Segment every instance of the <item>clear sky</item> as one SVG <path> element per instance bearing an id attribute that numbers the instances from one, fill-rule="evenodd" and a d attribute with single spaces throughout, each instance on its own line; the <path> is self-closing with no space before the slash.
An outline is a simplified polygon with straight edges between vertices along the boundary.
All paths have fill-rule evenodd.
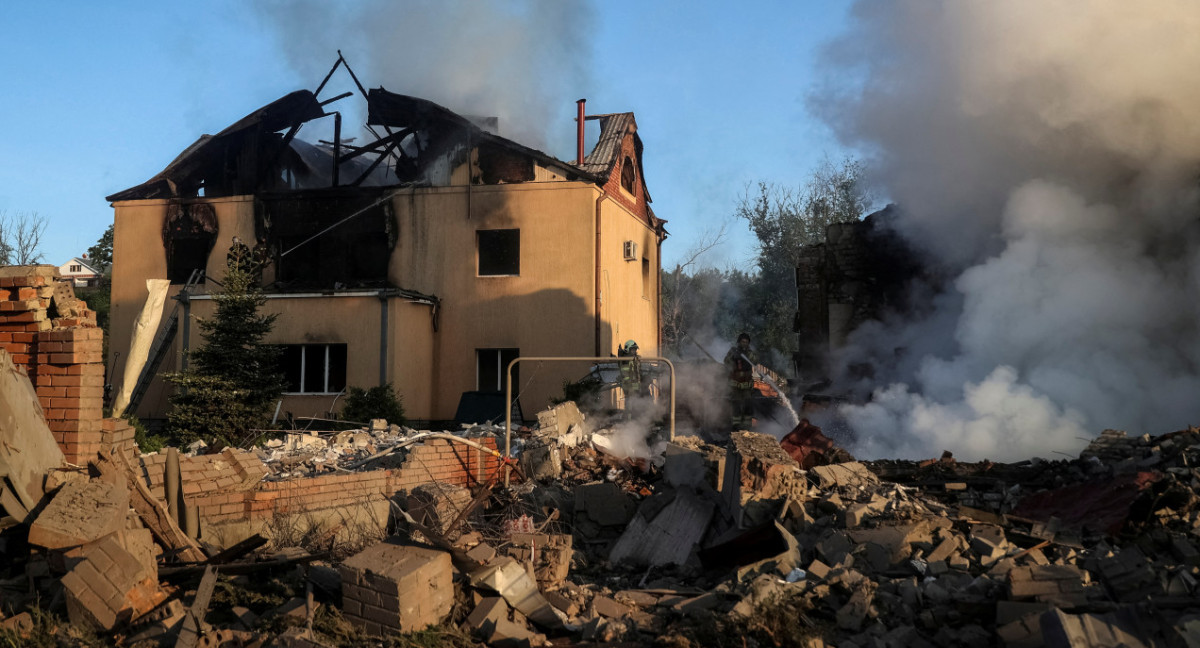
<path id="1" fill-rule="evenodd" d="M 404 54 L 403 70 L 438 65 L 463 71 L 453 83 L 478 85 L 472 97 L 487 111 L 487 88 L 520 73 L 525 60 L 554 58 L 560 62 L 532 73 L 560 78 L 540 89 L 539 100 L 553 104 L 542 124 L 542 142 L 523 141 L 562 159 L 574 159 L 572 124 L 576 98 L 587 97 L 589 112 L 634 111 L 645 146 L 645 174 L 656 214 L 669 221 L 663 266 L 677 262 L 700 235 L 726 222 L 746 184 L 760 180 L 797 185 L 824 155 L 844 155 L 824 125 L 810 115 L 806 102 L 822 78 L 817 57 L 823 45 L 843 28 L 846 6 L 841 3 L 808 1 L 743 3 L 606 1 L 593 3 L 529 0 L 517 3 L 449 2 L 391 2 L 355 22 L 319 5 L 356 6 L 351 2 L 213 0 L 186 2 L 0 2 L 0 119 L 5 133 L 0 149 L 0 209 L 10 216 L 33 211 L 50 221 L 43 245 L 45 262 L 58 264 L 87 251 L 113 219 L 105 196 L 148 180 L 201 134 L 217 132 L 253 110 L 295 89 L 314 89 L 342 49 L 365 85 L 418 95 L 438 79 L 409 82 L 395 71 L 397 53 L 355 33 L 355 24 L 383 31 L 415 25 L 439 36 Z M 705 259 L 710 265 L 749 265 L 754 243 L 743 222 L 732 222 L 728 242 Z M 508 43 L 461 59 L 439 57 L 438 47 L 462 51 L 479 41 Z M 489 24 L 510 14 L 502 41 L 490 41 Z M 554 6 L 554 21 L 533 20 L 520 14 Z M 391 65 L 367 60 L 386 49 Z M 461 33 L 468 45 L 448 40 Z M 503 64 L 507 55 L 528 57 Z"/>

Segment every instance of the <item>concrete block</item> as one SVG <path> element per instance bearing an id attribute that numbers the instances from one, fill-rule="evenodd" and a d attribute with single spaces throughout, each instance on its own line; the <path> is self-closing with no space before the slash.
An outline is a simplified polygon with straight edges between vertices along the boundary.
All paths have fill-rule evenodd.
<path id="1" fill-rule="evenodd" d="M 572 547 L 573 539 L 571 535 L 561 534 L 538 534 L 514 533 L 511 537 L 512 546 L 508 552 L 515 557 L 519 551 L 522 555 L 519 559 L 530 564 L 533 569 L 535 579 L 542 588 L 556 587 L 565 580 L 569 572 L 573 551 Z"/>
<path id="2" fill-rule="evenodd" d="M 472 500 L 472 496 L 469 489 L 444 482 L 430 482 L 416 486 L 410 491 L 407 501 L 409 514 L 419 523 L 445 533 L 452 531 L 449 527 Z"/>
<path id="3" fill-rule="evenodd" d="M 500 594 L 511 606 L 542 627 L 556 629 L 561 627 L 563 620 L 560 613 L 541 595 L 536 583 L 523 566 L 511 558 L 498 558 L 491 564 L 470 574 L 470 583 L 476 587 L 485 587 Z"/>
<path id="4" fill-rule="evenodd" d="M 465 623 L 467 628 L 474 633 L 485 638 L 490 637 L 496 626 L 501 620 L 508 621 L 508 607 L 503 598 L 499 597 L 485 597 L 468 616 Z"/>
<path id="5" fill-rule="evenodd" d="M 595 614 L 610 618 L 619 618 L 627 615 L 631 611 L 629 607 L 620 603 L 613 599 L 602 595 L 596 595 L 593 599 L 591 605 Z"/>
<path id="6" fill-rule="evenodd" d="M 692 488 L 698 488 L 705 482 L 706 468 L 703 455 L 695 450 L 673 443 L 668 443 L 665 450 L 665 463 L 663 469 L 664 478 L 670 486 L 677 487 L 686 486 Z"/>
<path id="7" fill-rule="evenodd" d="M 539 428 L 537 434 L 548 438 L 557 439 L 570 433 L 572 427 L 584 427 L 584 416 L 574 401 L 568 401 L 538 413 Z"/>
<path id="8" fill-rule="evenodd" d="M 67 483 L 61 488 L 45 508 L 31 524 L 28 538 L 30 543 L 50 549 L 62 549 L 86 544 L 118 531 L 124 527 L 130 504 L 128 488 L 101 481 Z"/>
<path id="9" fill-rule="evenodd" d="M 585 484 L 575 488 L 575 510 L 577 514 L 583 514 L 598 525 L 605 526 L 624 526 L 630 521 L 636 508 L 634 502 L 614 483 L 607 482 L 598 484 Z"/>
<path id="10" fill-rule="evenodd" d="M 816 466 L 810 469 L 810 473 L 817 478 L 819 486 L 824 489 L 836 487 L 853 487 L 864 488 L 878 485 L 878 478 L 866 468 L 864 464 L 857 462 L 842 463 L 823 466 Z"/>
<path id="11" fill-rule="evenodd" d="M 166 598 L 166 593 L 159 589 L 156 575 L 143 569 L 137 559 L 122 548 L 112 535 L 80 548 L 81 559 L 62 579 L 70 622 L 105 630 L 109 630 L 120 623 L 149 612 Z"/>
<path id="12" fill-rule="evenodd" d="M 543 445 L 531 446 L 526 447 L 522 452 L 519 459 L 520 466 L 525 475 L 534 480 L 542 480 L 558 478 L 562 473 L 562 458 L 557 444 L 548 443 Z"/>
<path id="13" fill-rule="evenodd" d="M 454 596 L 451 560 L 448 553 L 420 547 L 381 542 L 366 549 L 343 562 L 341 569 L 344 591 L 343 596 L 363 603 L 362 615 L 347 617 L 363 627 L 368 621 L 402 632 L 411 632 L 442 622 L 451 611 Z"/>
<path id="14" fill-rule="evenodd" d="M 568 598 L 558 591 L 549 591 L 544 593 L 544 596 L 551 605 L 565 614 L 569 617 L 573 617 L 579 613 L 579 606 L 572 600 Z"/>
<path id="15" fill-rule="evenodd" d="M 481 565 L 486 563 L 492 559 L 497 555 L 496 549 L 487 543 L 480 543 L 467 552 L 467 557 Z"/>

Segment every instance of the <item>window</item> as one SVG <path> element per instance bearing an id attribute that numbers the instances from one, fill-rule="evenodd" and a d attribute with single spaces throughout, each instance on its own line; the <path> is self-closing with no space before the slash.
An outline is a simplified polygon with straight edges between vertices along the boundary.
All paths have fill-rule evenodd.
<path id="1" fill-rule="evenodd" d="M 520 274 L 520 229 L 504 229 L 502 230 L 478 230 L 477 236 L 478 276 L 516 276 Z"/>
<path id="2" fill-rule="evenodd" d="M 501 392 L 505 391 L 505 373 L 509 363 L 519 356 L 519 348 L 498 348 L 494 349 L 476 349 L 477 371 L 477 380 L 476 391 L 482 391 Z M 515 385 L 519 385 L 518 371 L 519 365 L 513 367 L 512 376 Z M 516 394 L 516 389 L 514 389 L 514 397 Z"/>
<path id="3" fill-rule="evenodd" d="M 642 296 L 648 299 L 652 296 L 652 292 L 650 264 L 650 260 L 644 256 L 642 259 L 642 285 L 643 291 Z"/>
<path id="4" fill-rule="evenodd" d="M 168 206 L 162 234 L 165 248 L 167 265 L 167 277 L 173 284 L 187 282 L 195 269 L 203 272 L 206 268 L 209 255 L 214 246 L 218 229 L 217 217 L 212 206 L 205 203 L 184 204 L 172 201 Z M 203 284 L 203 273 L 199 280 Z"/>
<path id="5" fill-rule="evenodd" d="M 625 190 L 632 194 L 635 193 L 634 187 L 636 176 L 633 161 L 627 155 L 622 163 L 621 176 L 621 187 Z"/>
<path id="6" fill-rule="evenodd" d="M 386 284 L 389 261 L 397 240 L 394 215 L 389 203 L 373 190 L 361 189 L 353 192 L 346 190 L 275 195 L 256 201 L 256 235 L 268 239 L 274 248 L 276 280 L 288 289 L 328 289 L 381 286 Z"/>
<path id="7" fill-rule="evenodd" d="M 77 264 L 72 264 L 69 268 L 69 272 L 73 272 L 77 273 L 82 271 L 82 269 L 81 265 Z"/>
<path id="8" fill-rule="evenodd" d="M 286 393 L 338 393 L 346 387 L 347 353 L 347 344 L 312 344 L 308 345 L 282 345 L 281 370 L 285 377 Z"/>

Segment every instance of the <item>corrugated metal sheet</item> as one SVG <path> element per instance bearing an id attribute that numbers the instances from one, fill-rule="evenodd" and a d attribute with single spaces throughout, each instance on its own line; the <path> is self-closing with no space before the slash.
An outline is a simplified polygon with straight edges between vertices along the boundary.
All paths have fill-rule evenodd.
<path id="1" fill-rule="evenodd" d="M 580 168 L 584 171 L 595 175 L 607 177 L 620 157 L 622 142 L 630 127 L 636 128 L 633 113 L 627 112 L 597 116 L 601 127 L 601 133 L 597 144 L 585 159 L 583 164 Z"/>

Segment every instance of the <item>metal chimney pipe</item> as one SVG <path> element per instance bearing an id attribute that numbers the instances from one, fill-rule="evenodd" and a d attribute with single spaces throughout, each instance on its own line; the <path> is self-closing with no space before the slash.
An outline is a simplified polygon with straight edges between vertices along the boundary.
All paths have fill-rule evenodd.
<path id="1" fill-rule="evenodd" d="M 584 162 L 585 114 L 585 108 L 586 98 L 577 100 L 577 159 L 576 164 L 581 166 Z"/>

